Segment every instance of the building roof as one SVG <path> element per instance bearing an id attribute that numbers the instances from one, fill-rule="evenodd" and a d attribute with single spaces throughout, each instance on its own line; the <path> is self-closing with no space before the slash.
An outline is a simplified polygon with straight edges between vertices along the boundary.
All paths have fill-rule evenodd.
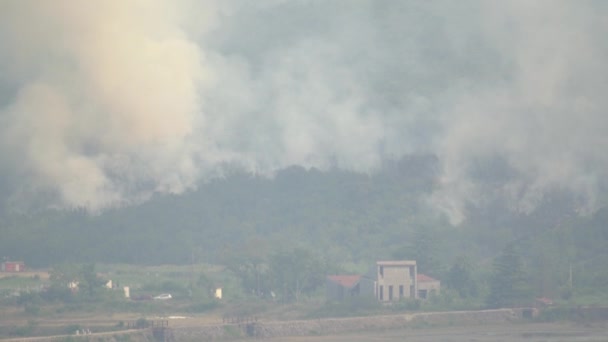
<path id="1" fill-rule="evenodd" d="M 417 280 L 417 282 L 438 282 L 438 280 L 424 274 L 418 273 L 416 278 Z"/>
<path id="2" fill-rule="evenodd" d="M 415 266 L 417 261 L 413 260 L 391 260 L 393 261 L 387 260 L 389 261 L 378 261 L 375 263 L 379 266 Z"/>
<path id="3" fill-rule="evenodd" d="M 347 288 L 351 288 L 355 286 L 359 281 L 361 277 L 360 275 L 331 275 L 327 277 L 329 280 L 342 286 Z"/>
<path id="4" fill-rule="evenodd" d="M 553 301 L 551 299 L 544 297 L 540 297 L 535 299 L 535 300 L 541 304 L 546 305 L 553 305 Z"/>

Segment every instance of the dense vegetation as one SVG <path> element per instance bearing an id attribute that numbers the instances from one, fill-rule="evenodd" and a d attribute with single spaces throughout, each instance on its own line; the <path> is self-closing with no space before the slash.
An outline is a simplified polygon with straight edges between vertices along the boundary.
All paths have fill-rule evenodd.
<path id="1" fill-rule="evenodd" d="M 240 280 L 243 292 L 259 296 L 273 292 L 294 300 L 317 291 L 323 283 L 324 274 L 339 272 L 361 272 L 374 260 L 392 258 L 417 259 L 420 272 L 437 277 L 443 282 L 446 294 L 460 298 L 472 298 L 481 305 L 494 306 L 514 305 L 535 296 L 596 301 L 608 284 L 608 271 L 604 266 L 608 260 L 608 210 L 603 209 L 588 217 L 575 214 L 574 200 L 566 193 L 558 191 L 547 196 L 531 214 L 515 213 L 502 200 L 494 199 L 470 207 L 468 219 L 458 226 L 451 226 L 447 219 L 429 206 L 427 199 L 436 185 L 439 164 L 434 156 L 411 156 L 398 161 L 388 162 L 379 170 L 370 174 L 360 174 L 337 170 L 324 172 L 294 167 L 282 171 L 270 178 L 236 172 L 201 185 L 198 190 L 178 196 L 160 196 L 140 205 L 111 210 L 98 215 L 91 215 L 83 210 L 61 211 L 48 210 L 25 214 L 5 211 L 0 220 L 0 253 L 13 259 L 22 259 L 33 267 L 46 267 L 67 262 L 92 263 L 126 263 L 146 265 L 170 264 L 185 265 L 201 263 L 225 265 Z M 488 181 L 488 188 L 500 185 Z M 296 279 L 289 284 L 281 279 Z"/>

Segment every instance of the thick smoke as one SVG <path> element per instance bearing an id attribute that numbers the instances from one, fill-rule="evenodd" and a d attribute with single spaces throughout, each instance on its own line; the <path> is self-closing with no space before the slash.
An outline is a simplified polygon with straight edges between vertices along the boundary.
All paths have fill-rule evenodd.
<path id="1" fill-rule="evenodd" d="M 447 212 L 455 224 L 465 218 L 467 205 L 484 201 L 489 187 L 512 203 L 514 210 L 532 211 L 549 189 L 569 190 L 579 198 L 581 211 L 592 210 L 602 203 L 608 167 L 606 101 L 608 42 L 608 8 L 603 2 L 511 1 L 502 3 L 479 1 L 439 2 L 418 1 L 194 1 L 27 1 L 0 2 L 0 115 L 5 167 L 0 171 L 17 184 L 11 187 L 12 198 L 31 198 L 33 194 L 46 193 L 49 203 L 60 207 L 83 206 L 93 210 L 144 200 L 156 192 L 179 193 L 195 187 L 198 182 L 219 175 L 227 164 L 265 175 L 292 164 L 321 168 L 336 167 L 371 173 L 386 159 L 413 153 L 435 153 L 443 167 L 441 182 L 429 202 Z"/>
<path id="2" fill-rule="evenodd" d="M 446 130 L 439 139 L 438 152 L 444 164 L 444 187 L 434 196 L 452 215 L 454 222 L 462 221 L 467 202 L 483 201 L 487 194 L 470 172 L 483 159 L 499 157 L 503 160 L 501 194 L 509 199 L 515 210 L 531 212 L 550 189 L 571 191 L 578 199 L 579 211 L 587 213 L 597 208 L 605 197 L 605 179 L 607 175 L 608 155 L 603 152 L 608 146 L 608 139 L 605 132 L 608 127 L 608 102 L 603 94 L 608 88 L 608 70 L 602 60 L 607 57 L 608 45 L 601 37 L 608 33 L 607 8 L 603 2 L 531 2 L 521 1 L 483 7 L 481 25 L 486 41 L 491 43 L 498 56 L 496 66 L 508 65 L 503 79 L 487 87 L 463 94 L 451 108 L 446 108 L 443 118 L 443 126 Z"/>
<path id="3" fill-rule="evenodd" d="M 95 210 L 136 199 L 150 191 L 180 192 L 194 184 L 198 176 L 190 139 L 202 112 L 200 91 L 212 74 L 206 65 L 202 51 L 180 28 L 178 14 L 164 2 L 134 1 L 104 1 L 95 3 L 63 0 L 59 1 L 25 1 L 3 2 L 0 11 L 3 53 L 1 72 L 9 75 L 6 81 L 14 90 L 1 114 L 5 123 L 2 136 L 12 151 L 14 164 L 23 174 L 24 191 L 31 193 L 41 191 L 52 192 L 59 205 L 82 206 Z"/>

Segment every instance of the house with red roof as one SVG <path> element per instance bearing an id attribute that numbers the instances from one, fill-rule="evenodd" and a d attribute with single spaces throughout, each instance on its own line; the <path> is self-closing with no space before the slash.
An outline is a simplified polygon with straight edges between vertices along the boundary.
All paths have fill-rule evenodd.
<path id="1" fill-rule="evenodd" d="M 327 298 L 331 300 L 341 300 L 353 296 L 367 296 L 375 298 L 381 302 L 387 302 L 398 301 L 404 299 L 425 299 L 440 292 L 440 281 L 424 274 L 417 274 L 417 268 L 416 261 L 412 260 L 395 260 L 393 261 L 378 261 L 370 270 L 367 274 L 361 275 L 331 275 L 327 277 Z"/>
<path id="2" fill-rule="evenodd" d="M 326 287 L 327 295 L 327 299 L 332 300 L 341 300 L 347 298 L 347 297 L 358 296 L 360 295 L 360 288 L 359 284 L 361 277 L 360 275 L 331 275 L 327 277 Z"/>
<path id="3" fill-rule="evenodd" d="M 417 276 L 418 293 L 417 294 L 419 299 L 426 299 L 430 297 L 439 293 L 440 291 L 440 281 L 431 277 L 427 275 L 418 273 Z"/>

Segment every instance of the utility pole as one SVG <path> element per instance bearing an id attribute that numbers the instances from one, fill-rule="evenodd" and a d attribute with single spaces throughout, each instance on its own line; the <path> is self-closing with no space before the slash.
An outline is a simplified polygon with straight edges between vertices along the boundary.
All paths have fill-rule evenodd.
<path id="1" fill-rule="evenodd" d="M 569 268 L 569 288 L 572 289 L 573 287 L 573 280 L 572 271 L 573 273 L 572 268 L 572 264 L 570 261 Z"/>
<path id="2" fill-rule="evenodd" d="M 192 299 L 194 292 L 194 276 L 195 262 L 194 247 L 192 247 L 191 252 L 191 258 L 190 277 L 190 296 Z"/>

